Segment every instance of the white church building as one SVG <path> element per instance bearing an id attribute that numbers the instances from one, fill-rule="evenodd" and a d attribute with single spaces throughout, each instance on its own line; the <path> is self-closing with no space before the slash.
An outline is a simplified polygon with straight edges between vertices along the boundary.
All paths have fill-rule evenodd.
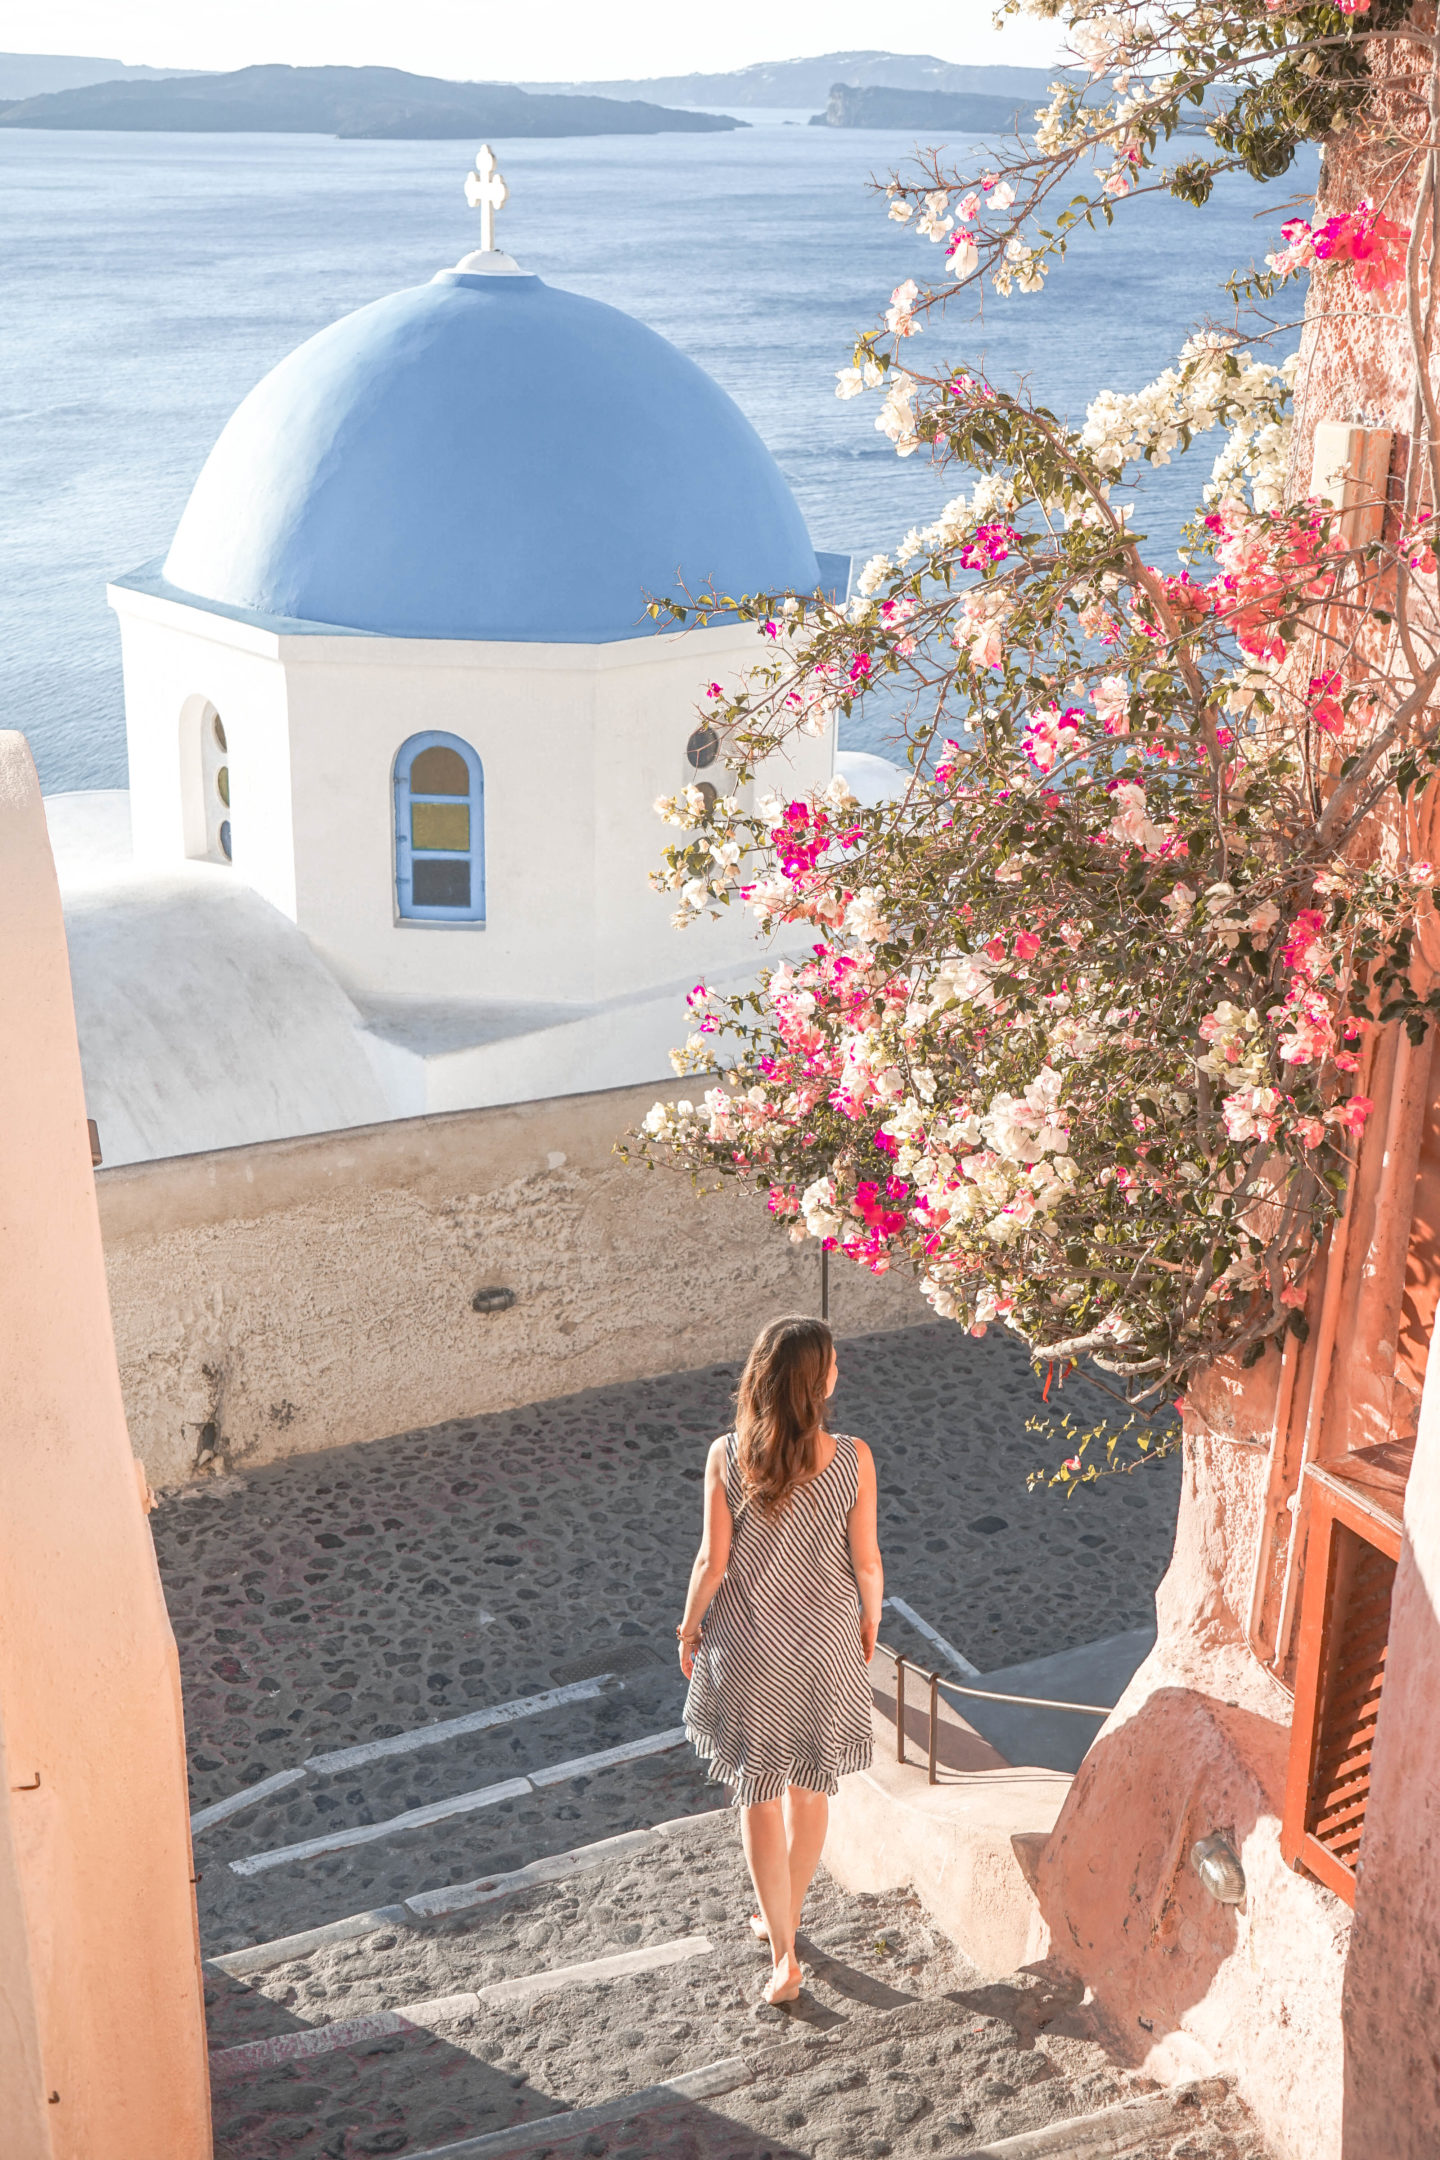
<path id="1" fill-rule="evenodd" d="M 715 749 L 695 719 L 707 682 L 734 679 L 758 656 L 755 630 L 732 622 L 676 632 L 646 614 L 652 596 L 845 589 L 849 558 L 817 556 L 791 491 L 756 432 L 718 384 L 662 337 L 614 307 L 552 287 L 495 247 L 494 216 L 505 187 L 485 151 L 468 186 L 482 213 L 482 248 L 424 283 L 371 303 L 308 339 L 245 397 L 202 468 L 167 555 L 109 587 L 123 643 L 129 791 L 49 797 L 47 808 L 64 899 L 88 1103 L 110 1165 L 661 1078 L 685 1029 L 684 988 L 749 977 L 764 955 L 742 910 L 679 935 L 647 879 L 665 841 L 653 800 L 705 775 Z M 836 754 L 829 738 L 807 742 L 759 783 L 803 790 L 827 783 Z M 884 784 L 889 768 L 865 756 L 843 761 L 858 793 Z"/>

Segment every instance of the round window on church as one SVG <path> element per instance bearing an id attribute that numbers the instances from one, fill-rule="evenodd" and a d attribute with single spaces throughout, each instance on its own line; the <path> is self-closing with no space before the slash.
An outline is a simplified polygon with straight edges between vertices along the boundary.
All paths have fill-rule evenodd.
<path id="1" fill-rule="evenodd" d="M 182 746 L 182 769 L 187 798 L 185 814 L 187 853 L 219 865 L 232 863 L 231 829 L 232 803 L 231 753 L 227 730 L 215 705 L 196 699 L 188 701 L 181 718 L 185 736 Z"/>
<path id="2" fill-rule="evenodd" d="M 692 769 L 699 772 L 714 763 L 719 751 L 719 739 L 715 730 L 707 726 L 695 730 L 688 739 L 686 747 L 686 758 Z"/>

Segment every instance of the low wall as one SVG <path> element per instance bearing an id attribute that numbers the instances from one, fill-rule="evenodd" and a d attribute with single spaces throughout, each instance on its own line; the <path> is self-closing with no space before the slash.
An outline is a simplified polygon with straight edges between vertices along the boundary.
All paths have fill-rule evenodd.
<path id="1" fill-rule="evenodd" d="M 819 1310 L 818 1247 L 791 1247 L 751 1190 L 699 1194 L 683 1173 L 627 1167 L 613 1149 L 663 1089 L 652 1085 L 430 1117 L 99 1171 L 96 1179 L 121 1374 L 132 1443 L 154 1486 L 174 1486 L 204 1469 L 237 1467 L 742 1355 L 761 1323 L 783 1310 Z M 841 1333 L 905 1325 L 929 1314 L 910 1277 L 873 1278 L 845 1263 L 834 1270 L 832 1314 Z M 477 1291 L 513 1292 L 508 1308 L 476 1312 Z"/>

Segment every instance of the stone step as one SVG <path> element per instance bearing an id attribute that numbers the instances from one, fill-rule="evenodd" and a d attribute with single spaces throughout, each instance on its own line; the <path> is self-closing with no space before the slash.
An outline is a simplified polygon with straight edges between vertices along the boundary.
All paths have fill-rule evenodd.
<path id="1" fill-rule="evenodd" d="M 307 1780 L 348 1775 L 377 1762 L 415 1754 L 425 1749 L 454 1743 L 501 1727 L 601 1698 L 618 1677 L 609 1673 L 483 1707 L 378 1738 L 313 1755 L 296 1765 L 272 1774 L 196 1811 L 191 1817 L 192 1837 Z"/>
<path id="2" fill-rule="evenodd" d="M 1207 2104 L 1225 2106 L 1230 2096 L 1222 2080 L 1174 2087 L 1119 2103 L 1113 2107 L 1065 2119 L 1045 2127 L 971 2147 L 954 2160 L 1108 2160 L 1156 2160 L 1171 2153 L 1177 2139 L 1187 2144 L 1192 2133 L 1204 2127 L 1202 2112 Z"/>
<path id="3" fill-rule="evenodd" d="M 565 2155 L 603 2151 L 611 2131 L 645 2113 L 644 2152 L 727 2156 L 957 2153 L 977 2137 L 1010 2135 L 1123 2100 L 1128 2090 L 1072 2000 L 1022 1978 L 1009 1988 L 987 1986 L 932 1929 L 913 1898 L 849 1899 L 821 1872 L 801 1943 L 808 1985 L 794 2008 L 774 2011 L 759 2000 L 767 1962 L 747 1929 L 751 1898 L 729 1811 L 617 1840 L 617 1850 L 562 1855 L 513 1876 L 459 1885 L 446 1910 L 356 1914 L 338 1927 L 237 1953 L 210 1967 L 211 2039 L 216 2049 L 253 2048 L 215 2081 L 217 2150 L 224 2160 L 318 2160 L 342 2121 L 359 2151 L 496 2153 L 536 2134 Z M 700 1935 L 712 1950 L 661 1967 L 640 1962 L 582 1984 L 531 1991 L 538 1978 L 637 1951 L 653 1955 Z M 738 2060 L 749 2074 L 718 2106 L 673 2090 L 677 2078 Z M 361 2036 L 312 2055 L 265 2045 L 346 2023 Z M 438 2002 L 445 2013 L 431 2028 L 400 2025 L 407 2004 L 433 2014 Z"/>
<path id="4" fill-rule="evenodd" d="M 632 2134 L 639 2123 L 681 2103 L 705 2101 L 728 2094 L 749 2081 L 751 2073 L 743 2059 L 736 2057 L 691 2071 L 657 2085 L 590 2108 L 549 2115 L 510 2130 L 469 2138 L 413 2156 L 413 2160 L 492 2160 L 541 2151 L 550 2154 L 584 2137 L 588 2153 L 597 2133 L 615 2125 Z"/>
<path id="5" fill-rule="evenodd" d="M 475 1790 L 455 1794 L 347 1828 L 338 1824 L 310 1838 L 292 1844 L 263 1850 L 228 1862 L 233 1874 L 251 1876 L 333 1852 L 379 1841 L 494 1806 L 513 1799 L 653 1755 L 670 1752 L 686 1744 L 684 1726 L 669 1728 L 578 1757 L 571 1757 Z"/>
<path id="6" fill-rule="evenodd" d="M 415 1822 L 252 1875 L 237 1875 L 229 1862 L 285 1841 L 253 1838 L 247 1851 L 227 1853 L 216 1832 L 197 1852 L 202 1945 L 213 1956 L 347 1918 L 360 1910 L 394 1905 L 413 1895 L 510 1872 L 541 1856 L 664 1820 L 714 1809 L 718 1791 L 691 1750 L 683 1747 L 588 1767 L 557 1739 L 554 1752 L 531 1763 L 555 1782 L 515 1781 L 514 1795 L 456 1815 L 442 1807 L 432 1822 Z M 467 1788 L 457 1782 L 442 1791 L 442 1800 L 463 1796 Z M 654 1738 L 655 1724 L 642 1728 L 635 1738 Z"/>
<path id="7" fill-rule="evenodd" d="M 368 1825 L 467 1791 L 492 1786 L 572 1758 L 592 1755 L 678 1722 L 684 1683 L 668 1672 L 628 1678 L 598 1678 L 475 1709 L 457 1717 L 308 1756 L 196 1812 L 191 1823 L 208 1865 L 217 1856 L 228 1861 L 317 1837 L 324 1832 Z"/>
<path id="8" fill-rule="evenodd" d="M 639 1973 L 653 1971 L 711 1954 L 714 1945 L 701 1935 L 613 1954 L 572 1966 L 547 1968 L 514 1978 L 489 1983 L 476 1989 L 257 2040 L 210 2053 L 211 2079 L 239 2076 L 286 2061 L 301 2060 L 402 2032 L 433 2029 L 455 2020 L 475 2017 L 486 2005 L 517 2004 L 563 1990 L 590 1986 Z"/>

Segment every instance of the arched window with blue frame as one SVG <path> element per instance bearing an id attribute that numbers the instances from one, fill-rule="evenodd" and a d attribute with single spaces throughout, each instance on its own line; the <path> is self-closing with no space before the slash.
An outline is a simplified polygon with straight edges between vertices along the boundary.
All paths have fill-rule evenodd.
<path id="1" fill-rule="evenodd" d="M 455 736 L 432 732 L 414 735 L 400 748 L 395 767 L 396 850 L 395 867 L 398 914 L 403 920 L 481 924 L 485 921 L 484 787 L 482 762 L 471 746 Z"/>

